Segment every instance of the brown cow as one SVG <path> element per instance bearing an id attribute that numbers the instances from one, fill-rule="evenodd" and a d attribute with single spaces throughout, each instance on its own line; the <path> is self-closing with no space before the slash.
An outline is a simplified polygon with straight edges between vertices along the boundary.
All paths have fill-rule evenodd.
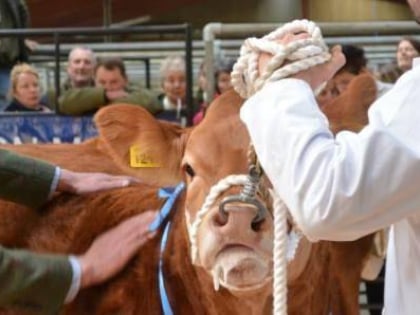
<path id="1" fill-rule="evenodd" d="M 184 179 L 188 188 L 178 202 L 171 216 L 171 228 L 163 258 L 163 271 L 170 304 L 175 314 L 271 314 L 272 243 L 273 223 L 271 214 L 271 201 L 263 183 L 258 196 L 268 210 L 262 222 L 253 222 L 256 208 L 239 203 L 228 204 L 225 215 L 220 214 L 218 205 L 223 197 L 239 192 L 240 186 L 230 187 L 221 194 L 202 217 L 201 224 L 195 225 L 196 216 L 211 188 L 227 175 L 247 173 L 249 137 L 239 118 L 238 112 L 243 101 L 233 91 L 218 98 L 211 106 L 203 122 L 193 129 L 183 129 L 169 123 L 157 121 L 145 111 L 135 106 L 121 105 L 103 108 L 95 117 L 100 137 L 78 145 L 39 145 L 5 146 L 21 153 L 46 159 L 66 168 L 82 171 L 104 171 L 117 174 L 130 174 L 146 180 L 155 185 L 173 185 Z M 157 199 L 156 186 L 143 185 L 85 196 L 60 195 L 55 197 L 39 214 L 5 202 L 1 202 L 1 221 L 9 223 L 0 230 L 0 243 L 9 246 L 26 247 L 43 252 L 81 253 L 96 235 L 132 214 L 162 206 L 162 200 Z M 335 314 L 358 314 L 358 284 L 363 261 L 370 246 L 370 236 L 359 241 L 344 243 L 322 242 L 314 244 L 307 258 L 307 242 L 299 246 L 296 258 L 290 265 L 288 314 L 328 314 L 330 309 Z M 138 255 L 124 271 L 106 284 L 82 291 L 73 303 L 63 308 L 63 314 L 160 314 L 161 310 L 159 299 L 157 267 L 159 263 L 159 237 L 142 248 Z M 363 77 L 351 85 L 348 92 L 335 102 L 331 123 L 334 129 L 359 127 L 359 123 L 341 117 L 355 110 L 348 105 L 356 106 L 366 118 L 365 105 L 372 100 L 366 96 L 374 93 L 372 79 Z M 191 264 L 192 241 L 196 244 L 197 254 Z M 220 283 L 219 291 L 214 290 L 214 283 Z M 130 158 L 138 167 L 130 166 Z M 197 226 L 195 235 L 192 226 Z"/>

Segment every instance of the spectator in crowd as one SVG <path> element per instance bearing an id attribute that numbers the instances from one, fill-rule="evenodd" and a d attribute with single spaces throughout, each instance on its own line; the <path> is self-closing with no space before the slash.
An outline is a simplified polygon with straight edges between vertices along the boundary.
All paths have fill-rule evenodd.
<path id="1" fill-rule="evenodd" d="M 231 74 L 235 60 L 229 59 L 230 58 L 226 58 L 219 60 L 219 61 L 216 67 L 215 76 L 215 84 L 216 96 L 221 94 L 228 90 L 232 88 L 231 81 Z"/>
<path id="2" fill-rule="evenodd" d="M 346 58 L 346 62 L 342 68 L 334 75 L 332 79 L 328 81 L 326 86 L 318 93 L 316 97 L 318 104 L 321 108 L 332 101 L 335 97 L 344 92 L 349 84 L 357 75 L 369 72 L 367 65 L 367 60 L 363 49 L 357 46 L 351 45 L 342 45 L 342 52 Z M 381 96 L 385 93 L 392 87 L 392 84 L 383 82 L 379 80 L 375 80 L 379 98 Z"/>
<path id="3" fill-rule="evenodd" d="M 186 67 L 184 58 L 180 56 L 169 56 L 162 61 L 160 71 L 161 85 L 163 93 L 159 95 L 159 99 L 163 108 L 163 112 L 159 113 L 157 117 L 159 118 L 177 122 L 185 126 L 186 124 L 186 99 L 185 101 L 186 93 Z"/>
<path id="4" fill-rule="evenodd" d="M 402 73 L 406 72 L 412 68 L 413 59 L 419 56 L 420 52 L 420 42 L 410 37 L 403 37 L 399 42 L 397 48 L 397 52 L 396 57 L 398 66 Z"/>
<path id="5" fill-rule="evenodd" d="M 59 111 L 64 114 L 79 115 L 92 113 L 101 107 L 115 103 L 125 103 L 142 106 L 153 114 L 162 111 L 162 106 L 158 100 L 157 95 L 146 89 L 141 89 L 129 84 L 125 66 L 122 59 L 117 57 L 100 58 L 94 68 L 94 87 L 73 88 L 67 92 L 65 98 L 61 98 L 59 105 Z"/>
<path id="6" fill-rule="evenodd" d="M 354 77 L 360 74 L 364 73 L 369 72 L 367 65 L 367 59 L 363 49 L 357 46 L 351 45 L 342 45 L 342 52 L 346 58 L 346 62 L 344 66 L 335 74 L 333 78 L 334 84 L 339 94 L 343 92 Z M 378 92 L 378 97 L 382 96 L 385 93 L 392 87 L 392 84 L 386 83 L 376 79 L 376 84 Z"/>
<path id="7" fill-rule="evenodd" d="M 197 125 L 204 118 L 205 112 L 209 104 L 209 102 L 207 92 L 207 84 L 206 69 L 204 61 L 200 64 L 198 75 L 198 87 L 195 99 L 195 107 L 197 108 L 197 112 L 194 114 L 193 119 L 193 125 Z"/>
<path id="8" fill-rule="evenodd" d="M 18 62 L 26 62 L 28 58 L 28 52 L 36 47 L 36 42 L 20 37 L 2 37 L 0 40 L 0 110 L 3 110 L 8 104 L 7 94 L 9 90 L 10 80 L 10 69 Z M 0 0 L 0 28 L 4 29 L 25 28 L 29 26 L 29 13 L 27 5 L 24 0 Z"/>
<path id="9" fill-rule="evenodd" d="M 213 99 L 231 88 L 231 76 L 230 76 L 235 60 L 224 58 L 218 61 L 215 67 L 215 75 L 214 73 L 215 85 L 214 91 L 215 93 Z M 212 100 L 207 101 L 199 103 L 198 109 L 197 113 L 193 116 L 193 124 L 196 125 L 203 119 L 206 111 Z M 204 73 L 199 75 L 199 92 L 200 90 L 200 81 L 202 82 L 201 84 L 204 88 L 204 93 L 206 88 L 207 82 L 205 78 L 204 64 L 202 64 L 203 70 L 200 66 L 200 73 Z M 206 95 L 206 93 L 203 94 Z"/>
<path id="10" fill-rule="evenodd" d="M 64 84 L 64 90 L 68 90 L 74 88 L 80 88 L 92 86 L 94 85 L 93 74 L 94 67 L 96 63 L 96 58 L 92 50 L 88 48 L 79 46 L 72 49 L 69 54 L 68 59 L 68 64 L 67 68 L 68 78 Z"/>
<path id="11" fill-rule="evenodd" d="M 316 99 L 319 106 L 321 108 L 331 103 L 339 94 L 339 93 L 333 81 L 334 80 L 329 80 L 323 88 L 316 95 Z"/>
<path id="12" fill-rule="evenodd" d="M 11 82 L 10 93 L 12 100 L 6 108 L 5 111 L 27 111 L 50 112 L 51 110 L 46 106 L 41 103 L 41 93 L 39 75 L 36 69 L 25 63 L 14 65 L 11 71 Z"/>
<path id="13" fill-rule="evenodd" d="M 386 82 L 394 83 L 401 75 L 407 71 L 412 68 L 413 57 L 414 58 L 418 57 L 420 53 L 420 42 L 412 37 L 403 37 L 398 43 L 397 47 L 396 58 L 396 62 L 389 64 L 384 65 L 380 67 L 376 75 L 381 81 Z"/>
<path id="14" fill-rule="evenodd" d="M 57 94 L 54 88 L 49 90 L 46 97 L 48 106 L 55 109 L 56 108 L 60 109 L 62 104 L 67 102 L 67 100 L 73 97 L 72 93 L 74 89 L 79 89 L 94 86 L 94 78 L 93 80 L 94 67 L 96 63 L 96 58 L 92 50 L 86 47 L 78 46 L 72 49 L 69 53 L 67 71 L 68 77 L 64 83 L 60 88 L 60 95 L 57 101 Z"/>

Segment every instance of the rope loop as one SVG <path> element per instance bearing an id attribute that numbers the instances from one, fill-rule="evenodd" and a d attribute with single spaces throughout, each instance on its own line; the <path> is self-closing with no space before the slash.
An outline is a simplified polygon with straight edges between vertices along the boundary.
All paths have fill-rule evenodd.
<path id="1" fill-rule="evenodd" d="M 253 95 L 267 83 L 282 79 L 304 70 L 308 69 L 316 65 L 324 63 L 331 58 L 328 48 L 323 40 L 321 30 L 314 22 L 306 20 L 296 20 L 285 24 L 261 38 L 252 37 L 245 40 L 240 50 L 240 55 L 233 68 L 231 75 L 231 81 L 234 88 L 240 96 L 246 99 Z M 259 57 L 263 53 L 274 55 L 259 75 L 258 64 Z M 279 39 L 287 39 L 287 36 L 295 35 L 303 32 L 307 33 L 309 37 L 296 40 L 286 44 L 279 43 Z"/>

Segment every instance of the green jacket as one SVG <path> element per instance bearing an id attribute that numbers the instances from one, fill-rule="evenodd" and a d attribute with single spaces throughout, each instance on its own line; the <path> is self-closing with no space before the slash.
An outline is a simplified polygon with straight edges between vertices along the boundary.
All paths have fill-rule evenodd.
<path id="1" fill-rule="evenodd" d="M 148 110 L 150 113 L 155 114 L 163 110 L 162 106 L 154 93 L 146 89 L 141 89 L 127 88 L 128 96 L 116 100 L 112 102 L 106 99 L 105 90 L 100 87 L 86 87 L 84 88 L 72 88 L 62 91 L 58 101 L 58 112 L 63 114 L 74 115 L 81 115 L 95 112 L 95 111 L 104 106 L 115 103 L 126 103 L 141 106 Z"/>
<path id="2" fill-rule="evenodd" d="M 72 278 L 72 269 L 67 257 L 56 255 L 47 255 L 35 254 L 18 250 L 10 250 L 0 247 L 0 307 L 13 308 L 30 311 L 36 314 L 44 315 L 57 314 L 63 303 L 70 286 Z"/>
<path id="3" fill-rule="evenodd" d="M 21 156 L 6 150 L 0 149 L 0 198 L 19 203 L 33 208 L 37 208 L 47 200 L 50 193 L 51 184 L 55 173 L 55 166 L 49 164 L 45 162 L 38 160 Z"/>
<path id="4" fill-rule="evenodd" d="M 67 258 L 63 256 L 52 256 L 35 254 L 18 250 L 9 250 L 0 246 L 0 307 L 18 307 L 35 311 L 36 314 L 55 314 L 63 303 L 71 283 L 72 273 L 71 266 Z M 46 201 L 50 193 L 51 184 L 55 173 L 55 166 L 35 159 L 27 158 L 0 148 L 0 198 L 36 208 Z M 2 224 L 8 224 L 0 221 L 0 229 Z"/>
<path id="5" fill-rule="evenodd" d="M 22 0 L 0 0 L 0 28 L 4 29 L 8 28 L 12 29 L 17 28 L 24 28 L 28 27 L 29 21 L 29 13 L 26 1 Z M 0 40 L 0 67 L 11 67 L 18 61 L 27 61 L 28 57 L 28 52 L 24 42 L 24 37 L 2 37 Z"/>

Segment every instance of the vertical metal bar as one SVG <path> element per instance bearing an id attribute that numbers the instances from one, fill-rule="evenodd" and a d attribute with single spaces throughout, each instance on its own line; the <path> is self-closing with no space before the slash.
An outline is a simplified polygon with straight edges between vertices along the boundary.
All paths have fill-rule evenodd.
<path id="1" fill-rule="evenodd" d="M 60 85 L 61 87 L 60 78 L 60 49 L 59 34 L 58 32 L 54 32 L 54 44 L 55 50 L 54 48 L 55 66 L 55 71 L 54 75 L 55 81 L 55 98 L 54 102 L 56 112 L 59 113 L 59 109 L 58 102 L 60 94 Z"/>
<path id="2" fill-rule="evenodd" d="M 192 125 L 193 116 L 194 112 L 193 93 L 193 84 L 192 49 L 192 33 L 190 24 L 186 24 L 185 32 L 186 42 L 185 40 L 186 45 L 185 49 L 186 49 L 185 59 L 186 63 L 186 80 L 187 88 L 186 92 L 187 114 L 187 125 L 190 126 Z"/>
<path id="3" fill-rule="evenodd" d="M 105 28 L 109 28 L 112 22 L 112 0 L 103 0 L 103 27 Z M 112 40 L 112 36 L 110 35 L 105 35 L 104 38 L 104 42 L 111 42 Z"/>
<path id="4" fill-rule="evenodd" d="M 151 59 L 147 58 L 143 61 L 145 62 L 145 67 L 146 83 L 146 88 L 150 89 L 151 87 L 151 81 L 150 60 Z"/>

